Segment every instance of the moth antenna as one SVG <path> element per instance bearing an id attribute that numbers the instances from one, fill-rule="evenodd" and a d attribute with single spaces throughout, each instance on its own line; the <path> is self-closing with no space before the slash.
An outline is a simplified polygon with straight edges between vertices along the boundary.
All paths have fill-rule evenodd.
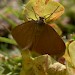
<path id="1" fill-rule="evenodd" d="M 34 13 L 37 20 L 38 20 L 38 19 L 35 12 L 33 6 L 32 8 Z M 38 14 L 37 13 L 37 15 L 38 15 Z"/>
<path id="2" fill-rule="evenodd" d="M 48 16 L 45 20 L 53 15 L 55 12 L 59 7 L 59 6 L 49 15 L 51 16 Z"/>

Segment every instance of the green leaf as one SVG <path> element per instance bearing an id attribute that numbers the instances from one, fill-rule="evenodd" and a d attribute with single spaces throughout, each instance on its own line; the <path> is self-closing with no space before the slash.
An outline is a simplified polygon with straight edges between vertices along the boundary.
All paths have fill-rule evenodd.
<path id="1" fill-rule="evenodd" d="M 6 38 L 4 37 L 0 37 L 0 42 L 3 42 L 15 45 L 17 45 L 16 41 L 13 39 Z"/>

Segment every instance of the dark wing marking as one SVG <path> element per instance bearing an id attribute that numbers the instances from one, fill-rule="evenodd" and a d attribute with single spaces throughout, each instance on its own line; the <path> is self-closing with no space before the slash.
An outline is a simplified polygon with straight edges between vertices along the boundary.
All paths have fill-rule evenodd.
<path id="1" fill-rule="evenodd" d="M 33 41 L 33 37 L 35 25 L 35 21 L 31 21 L 24 23 L 16 27 L 12 30 L 12 35 L 13 37 L 21 48 L 23 49 L 24 47 L 26 49 L 27 48 L 31 45 Z"/>
<path id="2" fill-rule="evenodd" d="M 37 40 L 33 43 L 35 44 L 36 41 L 37 43 L 38 44 L 34 45 L 34 47 L 31 49 L 34 50 L 39 53 L 42 54 L 47 54 L 54 55 L 58 55 L 60 52 L 60 54 L 64 53 L 65 49 L 65 45 L 63 41 L 60 37 L 52 27 L 48 25 L 45 25 L 42 32 L 41 33 L 41 34 L 38 38 L 37 36 L 38 42 Z"/>

